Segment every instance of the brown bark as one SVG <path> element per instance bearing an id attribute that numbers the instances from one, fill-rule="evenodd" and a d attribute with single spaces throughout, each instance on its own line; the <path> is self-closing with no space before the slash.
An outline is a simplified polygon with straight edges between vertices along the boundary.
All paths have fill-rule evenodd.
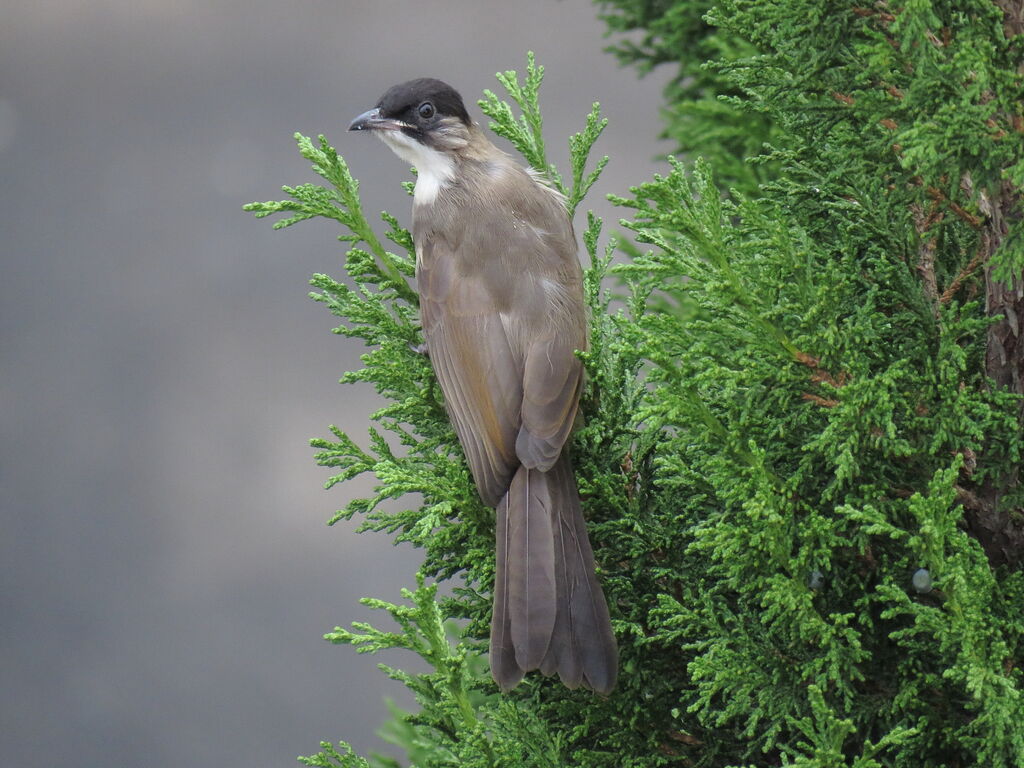
<path id="1" fill-rule="evenodd" d="M 1004 12 L 1004 32 L 1007 38 L 1024 33 L 1024 3 L 1019 0 L 994 0 L 995 4 Z"/>
<path id="2" fill-rule="evenodd" d="M 986 355 L 986 372 L 996 386 L 1024 396 L 1024 278 L 1016 274 L 1010 282 L 996 280 L 990 258 L 1004 241 L 1012 218 L 1020 216 L 1021 194 L 1006 181 L 992 198 L 980 193 L 981 209 L 986 217 L 981 233 L 980 252 L 984 253 L 985 271 L 986 311 L 989 317 L 998 317 L 988 331 Z M 987 480 L 969 502 L 964 502 L 968 528 L 981 544 L 992 566 L 1007 565 L 1016 568 L 1024 565 L 1024 509 L 1009 508 L 1003 501 L 1006 493 L 1016 488 L 1021 480 L 1019 468 L 1015 467 L 1003 475 Z M 1017 418 L 1020 431 L 1024 409 L 1018 408 Z"/>
<path id="3" fill-rule="evenodd" d="M 989 258 L 985 258 L 987 265 L 985 273 L 986 297 L 986 310 L 989 317 L 1002 316 L 989 330 L 986 357 L 986 372 L 999 386 L 1024 395 L 1024 282 L 1018 274 L 1009 282 L 997 281 Z M 1020 194 L 1004 181 L 997 197 L 989 201 L 982 192 L 982 207 L 988 218 L 983 229 L 981 246 L 990 258 L 1006 236 L 1010 217 L 1019 215 Z"/>
<path id="4" fill-rule="evenodd" d="M 988 331 L 986 355 L 986 372 L 998 387 L 1024 396 L 1024 275 L 1017 274 L 1008 282 L 996 280 L 990 258 L 1004 241 L 1011 224 L 1022 215 L 1022 193 L 1005 180 L 991 198 L 980 190 L 979 208 L 986 218 L 981 228 L 979 251 L 985 265 L 986 311 L 989 317 L 998 317 Z M 964 506 L 968 528 L 981 544 L 992 566 L 1007 565 L 1014 568 L 1024 567 L 1024 509 L 1007 507 L 1003 496 L 1021 483 L 1019 466 L 1001 476 L 989 479 L 974 493 L 958 494 Z M 1024 0 L 994 0 L 1004 13 L 1004 32 L 1008 38 L 1024 33 Z M 1024 422 L 1024 406 L 1017 413 L 1018 432 Z M 1010 123 L 1017 126 L 1018 116 L 1012 116 Z M 1024 75 L 1024 62 L 1017 70 Z"/>

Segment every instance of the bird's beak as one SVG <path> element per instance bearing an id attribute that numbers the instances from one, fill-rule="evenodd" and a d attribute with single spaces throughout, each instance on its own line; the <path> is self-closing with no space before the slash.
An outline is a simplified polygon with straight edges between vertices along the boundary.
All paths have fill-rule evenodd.
<path id="1" fill-rule="evenodd" d="M 360 115 L 351 122 L 348 128 L 349 131 L 380 130 L 400 130 L 401 124 L 397 121 L 382 117 L 379 108 L 375 108 Z"/>

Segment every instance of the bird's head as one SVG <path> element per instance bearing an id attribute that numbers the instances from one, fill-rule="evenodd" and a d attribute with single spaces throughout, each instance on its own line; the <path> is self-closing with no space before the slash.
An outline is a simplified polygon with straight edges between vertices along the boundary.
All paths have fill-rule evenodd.
<path id="1" fill-rule="evenodd" d="M 392 86 L 378 101 L 376 107 L 358 116 L 349 126 L 349 131 L 371 131 L 389 146 L 399 156 L 417 167 L 421 174 L 432 166 L 443 165 L 452 161 L 450 155 L 470 143 L 472 122 L 458 92 L 446 83 L 433 78 L 420 78 Z"/>

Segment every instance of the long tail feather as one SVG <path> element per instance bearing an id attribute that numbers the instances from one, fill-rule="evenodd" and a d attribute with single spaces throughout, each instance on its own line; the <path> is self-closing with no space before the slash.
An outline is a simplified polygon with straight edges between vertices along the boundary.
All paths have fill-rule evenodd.
<path id="1" fill-rule="evenodd" d="M 510 690 L 522 680 L 524 672 L 516 662 L 514 648 L 512 642 L 508 606 L 508 569 L 506 565 L 508 558 L 508 497 L 506 496 L 499 504 L 496 510 L 496 574 L 494 592 L 494 605 L 492 617 L 490 641 L 490 659 L 492 675 L 503 690 Z"/>
<path id="2" fill-rule="evenodd" d="M 552 501 L 544 473 L 520 467 L 513 479 L 507 495 L 508 507 L 508 559 L 506 563 L 508 591 L 508 608 L 511 633 L 517 664 L 524 670 L 537 669 L 546 654 L 555 622 L 557 611 Z"/>
<path id="3" fill-rule="evenodd" d="M 496 580 L 491 640 L 492 675 L 503 689 L 512 688 L 529 670 L 540 669 L 543 674 L 558 674 L 563 683 L 572 689 L 581 685 L 604 694 L 614 687 L 617 677 L 617 648 L 611 628 L 606 602 L 597 577 L 570 461 L 564 454 L 548 472 L 520 467 L 498 509 Z"/>

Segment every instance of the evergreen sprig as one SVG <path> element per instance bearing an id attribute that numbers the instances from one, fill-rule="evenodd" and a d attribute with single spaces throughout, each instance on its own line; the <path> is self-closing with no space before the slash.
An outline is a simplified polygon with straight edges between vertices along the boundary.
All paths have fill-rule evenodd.
<path id="1" fill-rule="evenodd" d="M 368 280 L 394 290 L 402 299 L 416 304 L 416 292 L 409 286 L 406 276 L 414 273 L 414 260 L 398 256 L 386 250 L 363 214 L 358 193 L 359 184 L 352 176 L 345 162 L 321 135 L 316 146 L 309 137 L 296 133 L 294 137 L 303 156 L 313 163 L 312 169 L 329 183 L 329 187 L 311 184 L 282 187 L 292 200 L 248 203 L 242 209 L 253 212 L 257 219 L 280 213 L 292 214 L 275 222 L 272 228 L 281 229 L 314 217 L 321 217 L 338 221 L 346 231 L 339 235 L 339 240 L 353 244 L 364 243 L 370 251 L 352 248 L 347 255 L 348 262 Z M 392 226 L 388 236 L 397 244 L 407 247 L 412 242 L 407 232 L 400 231 L 394 218 L 384 213 L 384 220 Z"/>
<path id="2" fill-rule="evenodd" d="M 480 108 L 491 120 L 489 127 L 497 134 L 509 140 L 527 161 L 530 167 L 544 178 L 548 184 L 564 196 L 570 217 L 574 216 L 576 209 L 600 175 L 610 159 L 606 156 L 601 158 L 590 173 L 586 173 L 586 165 L 593 146 L 607 125 L 607 119 L 600 116 L 600 106 L 596 101 L 587 117 L 584 130 L 571 136 L 569 140 L 572 184 L 567 186 L 555 165 L 548 160 L 543 137 L 543 122 L 539 106 L 539 90 L 544 74 L 544 67 L 536 64 L 534 54 L 529 51 L 525 82 L 520 84 L 518 74 L 511 70 L 495 75 L 522 113 L 516 118 L 511 106 L 489 90 L 484 90 L 484 98 L 478 101 Z"/>
<path id="3" fill-rule="evenodd" d="M 765 145 L 780 146 L 787 138 L 773 117 L 758 109 L 756 104 L 742 98 L 743 89 L 724 74 L 730 63 L 755 54 L 757 49 L 749 40 L 708 23 L 706 16 L 715 6 L 714 0 L 594 0 L 615 41 L 607 48 L 621 63 L 633 65 L 643 76 L 657 68 L 670 68 L 673 74 L 664 87 L 665 104 L 661 113 L 665 122 L 663 137 L 674 142 L 676 154 L 690 162 L 703 157 L 715 168 L 716 176 L 724 187 L 754 193 L 758 184 L 776 176 L 780 166 L 774 159 L 751 163 L 751 158 L 761 153 Z"/>

